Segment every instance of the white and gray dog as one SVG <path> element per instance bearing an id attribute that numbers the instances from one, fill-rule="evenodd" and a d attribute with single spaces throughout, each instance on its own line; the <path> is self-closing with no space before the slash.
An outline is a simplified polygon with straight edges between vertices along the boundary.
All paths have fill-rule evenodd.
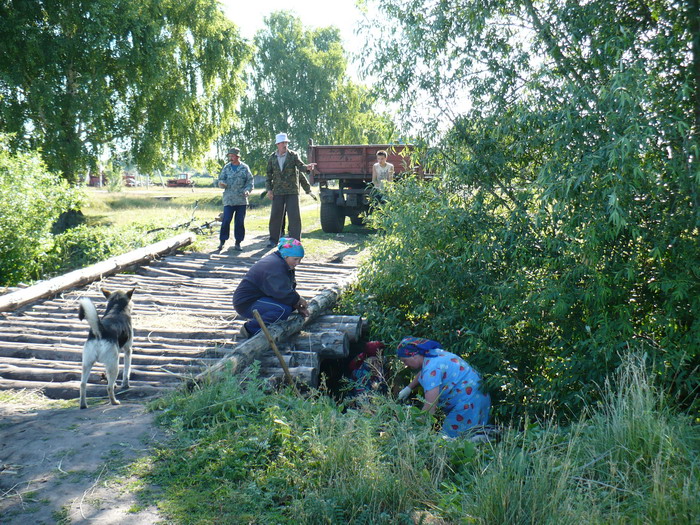
<path id="1" fill-rule="evenodd" d="M 102 293 L 108 300 L 106 309 L 102 319 L 99 318 L 95 306 L 89 298 L 81 298 L 79 302 L 79 317 L 82 321 L 85 317 L 90 327 L 88 338 L 83 348 L 82 361 L 82 372 L 80 388 L 80 409 L 87 408 L 86 395 L 86 388 L 89 375 L 94 363 L 98 361 L 105 365 L 108 384 L 107 389 L 110 401 L 114 405 L 120 404 L 114 396 L 114 387 L 118 374 L 120 349 L 124 350 L 124 368 L 121 388 L 129 388 L 129 382 L 133 337 L 133 331 L 131 319 L 131 298 L 135 288 L 125 292 L 121 291 L 111 292 L 103 288 Z"/>

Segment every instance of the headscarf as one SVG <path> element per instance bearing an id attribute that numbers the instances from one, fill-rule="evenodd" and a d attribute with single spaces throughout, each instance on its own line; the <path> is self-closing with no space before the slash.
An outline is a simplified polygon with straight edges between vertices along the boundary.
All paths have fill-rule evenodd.
<path id="1" fill-rule="evenodd" d="M 357 369 L 361 367 L 365 360 L 369 357 L 376 357 L 379 350 L 383 350 L 385 346 L 382 342 L 378 341 L 370 341 L 365 343 L 363 352 L 359 354 L 349 363 L 348 368 L 352 371 Z"/>
<path id="2" fill-rule="evenodd" d="M 304 249 L 299 240 L 289 237 L 283 237 L 279 239 L 278 248 L 279 251 L 283 257 L 304 257 Z"/>
<path id="3" fill-rule="evenodd" d="M 401 340 L 397 348 L 397 356 L 400 358 L 406 358 L 417 354 L 426 357 L 437 357 L 437 354 L 430 351 L 437 348 L 442 348 L 442 346 L 439 342 L 427 339 L 408 336 Z"/>

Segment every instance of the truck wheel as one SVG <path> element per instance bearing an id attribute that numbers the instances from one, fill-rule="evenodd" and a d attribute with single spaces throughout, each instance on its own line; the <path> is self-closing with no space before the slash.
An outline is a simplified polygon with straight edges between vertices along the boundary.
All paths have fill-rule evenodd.
<path id="1" fill-rule="evenodd" d="M 327 233 L 339 233 L 343 231 L 345 219 L 345 215 L 343 209 L 334 203 L 322 202 L 320 212 L 320 218 L 322 230 Z"/>

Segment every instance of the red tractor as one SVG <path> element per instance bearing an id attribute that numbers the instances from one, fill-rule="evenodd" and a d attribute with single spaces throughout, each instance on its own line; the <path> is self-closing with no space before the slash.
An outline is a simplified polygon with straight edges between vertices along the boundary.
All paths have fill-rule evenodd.
<path id="1" fill-rule="evenodd" d="M 167 187 L 190 187 L 194 186 L 195 182 L 190 177 L 189 173 L 182 173 L 175 179 L 171 179 L 167 180 Z"/>

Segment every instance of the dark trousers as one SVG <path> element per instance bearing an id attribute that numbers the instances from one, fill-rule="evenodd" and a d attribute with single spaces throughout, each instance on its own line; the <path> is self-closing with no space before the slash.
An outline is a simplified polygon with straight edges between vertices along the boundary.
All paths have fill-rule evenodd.
<path id="1" fill-rule="evenodd" d="M 292 311 L 292 307 L 285 304 L 281 303 L 274 299 L 269 297 L 262 297 L 246 308 L 236 308 L 237 313 L 249 319 L 244 325 L 249 334 L 253 336 L 262 329 L 253 314 L 253 310 L 257 310 L 265 324 L 268 325 L 288 318 Z"/>
<path id="2" fill-rule="evenodd" d="M 283 234 L 283 227 L 285 212 L 287 216 L 289 236 L 298 240 L 301 240 L 301 222 L 299 202 L 299 194 L 287 195 L 277 195 L 275 194 L 272 201 L 269 225 L 270 242 L 271 241 L 276 243 Z"/>
<path id="3" fill-rule="evenodd" d="M 244 240 L 245 234 L 244 220 L 246 215 L 247 205 L 239 205 L 235 206 L 224 206 L 224 210 L 219 239 L 222 244 L 230 238 L 230 224 L 234 218 L 234 237 L 236 244 L 240 243 Z"/>

